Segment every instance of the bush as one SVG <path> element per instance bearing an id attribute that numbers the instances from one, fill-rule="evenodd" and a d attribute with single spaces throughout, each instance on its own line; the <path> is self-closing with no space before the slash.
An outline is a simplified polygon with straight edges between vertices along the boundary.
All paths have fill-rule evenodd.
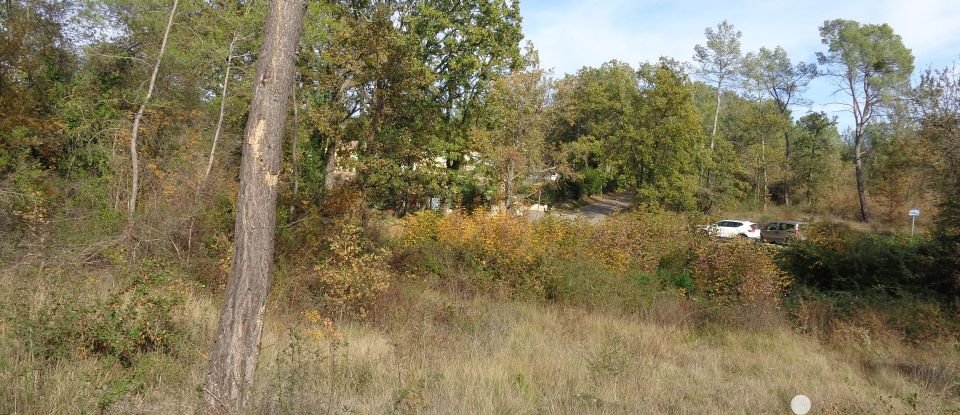
<path id="1" fill-rule="evenodd" d="M 779 303 L 791 283 L 791 279 L 777 267 L 774 257 L 769 247 L 749 242 L 734 241 L 725 243 L 706 244 L 698 249 L 692 268 L 695 291 L 713 302 L 721 304 L 768 305 Z"/>
<path id="2" fill-rule="evenodd" d="M 322 300 L 325 310 L 335 315 L 365 318 L 375 300 L 387 290 L 393 275 L 386 261 L 387 254 L 385 250 L 373 248 L 361 238 L 361 227 L 353 223 L 341 224 L 338 233 L 332 236 L 330 242 L 330 252 L 325 262 L 315 267 L 315 278 L 311 284 L 311 290 Z"/>
<path id="3" fill-rule="evenodd" d="M 683 280 L 689 259 L 680 254 L 703 242 L 703 238 L 694 235 L 684 216 L 660 212 L 631 213 L 616 215 L 597 225 L 582 221 L 571 221 L 550 216 L 534 222 L 512 216 L 479 214 L 467 215 L 456 213 L 444 216 L 429 212 L 422 212 L 404 218 L 404 231 L 398 244 L 402 249 L 396 252 L 392 264 L 405 272 L 437 277 L 440 285 L 449 287 L 459 292 L 485 292 L 517 298 L 530 298 L 596 307 L 638 308 L 659 280 L 676 279 L 664 284 L 681 287 L 689 284 Z M 672 255 L 678 258 L 663 263 L 675 268 L 659 274 L 657 269 L 663 258 Z"/>
<path id="4" fill-rule="evenodd" d="M 173 319 L 173 308 L 182 301 L 180 296 L 162 287 L 169 277 L 162 274 L 147 276 L 139 276 L 126 288 L 97 301 L 83 302 L 69 295 L 62 295 L 55 304 L 30 312 L 22 309 L 14 323 L 18 336 L 24 340 L 32 354 L 41 358 L 54 360 L 93 354 L 115 358 L 126 367 L 130 367 L 137 356 L 147 352 L 173 353 L 185 330 Z"/>
<path id="5" fill-rule="evenodd" d="M 588 196 L 602 193 L 606 185 L 608 180 L 603 174 L 603 173 L 596 169 L 587 169 L 583 171 L 582 188 L 582 193 Z"/>
<path id="6" fill-rule="evenodd" d="M 825 225 L 813 230 L 809 239 L 794 245 L 792 249 L 783 250 L 779 259 L 781 266 L 796 277 L 798 282 L 818 290 L 863 292 L 869 290 L 880 290 L 893 295 L 901 291 L 935 294 L 939 296 L 957 296 L 957 272 L 945 264 L 957 255 L 950 251 L 950 246 L 931 239 L 906 237 L 901 235 L 860 233 L 834 225 Z"/>

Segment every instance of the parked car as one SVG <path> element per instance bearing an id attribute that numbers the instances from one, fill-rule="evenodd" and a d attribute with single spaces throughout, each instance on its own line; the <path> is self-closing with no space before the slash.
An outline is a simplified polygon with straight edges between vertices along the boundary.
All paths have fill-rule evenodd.
<path id="1" fill-rule="evenodd" d="M 760 239 L 761 235 L 760 230 L 756 224 L 752 222 L 744 220 L 722 220 L 710 225 L 698 226 L 699 230 L 713 236 L 726 239 L 738 237 L 743 237 L 753 239 Z"/>
<path id="2" fill-rule="evenodd" d="M 761 240 L 772 243 L 786 243 L 792 240 L 804 240 L 804 231 L 809 225 L 808 223 L 795 221 L 773 221 L 764 226 L 761 232 Z"/>

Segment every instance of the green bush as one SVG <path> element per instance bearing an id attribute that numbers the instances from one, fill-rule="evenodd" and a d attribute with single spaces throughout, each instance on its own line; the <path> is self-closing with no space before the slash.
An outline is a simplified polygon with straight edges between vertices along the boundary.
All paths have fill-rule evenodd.
<path id="1" fill-rule="evenodd" d="M 60 296 L 54 304 L 31 312 L 22 308 L 14 320 L 15 330 L 32 354 L 43 359 L 54 360 L 85 356 L 91 354 L 114 357 L 125 367 L 131 366 L 138 355 L 149 352 L 173 353 L 184 331 L 173 317 L 173 308 L 181 302 L 180 296 L 161 288 L 166 276 L 150 277 L 138 276 L 128 287 L 97 301 L 85 302 L 66 294 Z"/>
<path id="2" fill-rule="evenodd" d="M 949 265 L 950 260 L 956 258 L 956 252 L 951 252 L 950 246 L 933 239 L 908 237 L 899 235 L 859 233 L 832 225 L 827 225 L 814 230 L 809 240 L 797 243 L 790 249 L 782 250 L 779 259 L 781 267 L 795 276 L 799 283 L 819 290 L 862 292 L 868 290 L 880 290 L 892 295 L 902 291 L 921 293 L 934 293 L 940 296 L 957 296 L 957 271 Z"/>
<path id="3" fill-rule="evenodd" d="M 583 173 L 582 186 L 584 195 L 594 195 L 602 193 L 607 182 L 607 178 L 603 174 L 603 173 L 596 169 L 586 169 Z"/>

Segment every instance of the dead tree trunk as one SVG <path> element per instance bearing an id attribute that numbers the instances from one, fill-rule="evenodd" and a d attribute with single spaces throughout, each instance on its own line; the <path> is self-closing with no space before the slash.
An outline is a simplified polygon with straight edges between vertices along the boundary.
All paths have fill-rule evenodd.
<path id="1" fill-rule="evenodd" d="M 721 76 L 717 83 L 716 100 L 716 105 L 713 123 L 713 128 L 711 133 L 710 144 L 710 150 L 713 151 L 715 147 L 715 141 L 716 135 L 718 128 L 718 124 L 721 102 L 722 86 L 722 82 L 723 78 Z"/>
<path id="2" fill-rule="evenodd" d="M 855 139 L 855 146 L 854 150 L 855 162 L 855 171 L 856 183 L 860 208 L 861 218 L 862 222 L 869 222 L 870 217 L 868 211 L 866 193 L 866 187 L 863 169 L 863 138 L 861 133 Z"/>
<path id="3" fill-rule="evenodd" d="M 135 226 L 135 216 L 139 183 L 139 164 L 137 148 L 138 133 L 140 124 L 147 105 L 152 96 L 156 80 L 158 73 L 166 47 L 169 35 L 178 4 L 178 0 L 174 0 L 168 19 L 161 45 L 150 79 L 147 92 L 134 118 L 131 135 L 130 147 L 131 157 L 131 168 L 132 172 L 130 197 L 128 203 L 128 231 L 132 235 Z"/>
<path id="4" fill-rule="evenodd" d="M 218 120 L 215 129 L 207 165 L 201 184 L 198 188 L 198 192 L 210 175 L 215 157 L 218 141 L 221 134 L 223 122 L 225 115 L 225 110 L 227 99 L 228 87 L 230 76 L 232 60 L 234 53 L 235 44 L 239 37 L 239 29 L 235 29 L 233 36 L 228 48 L 228 53 L 225 64 L 225 68 L 223 84 L 221 94 L 221 102 L 219 108 Z"/>
<path id="5" fill-rule="evenodd" d="M 325 157 L 324 178 L 324 191 L 327 192 L 331 190 L 336 186 L 337 180 L 338 147 L 338 139 L 334 137 L 330 137 L 330 141 L 327 145 Z"/>
<path id="6" fill-rule="evenodd" d="M 294 60 L 303 23 L 307 0 L 272 0 L 264 28 L 264 39 L 258 59 L 252 100 L 246 126 L 235 227 L 235 239 L 231 276 L 227 284 L 223 306 L 209 357 L 208 367 L 203 386 L 208 413 L 239 413 L 245 405 L 254 377 L 260 345 L 266 301 L 272 282 L 277 190 L 280 166 L 282 137 L 294 76 Z"/>
<path id="7" fill-rule="evenodd" d="M 295 85 L 292 92 L 293 98 L 293 129 L 291 155 L 292 168 L 293 192 L 294 199 L 298 196 L 299 190 L 299 152 L 298 148 L 299 138 L 299 103 L 297 93 L 299 85 Z M 294 206 L 295 204 L 291 206 L 291 213 Z"/>

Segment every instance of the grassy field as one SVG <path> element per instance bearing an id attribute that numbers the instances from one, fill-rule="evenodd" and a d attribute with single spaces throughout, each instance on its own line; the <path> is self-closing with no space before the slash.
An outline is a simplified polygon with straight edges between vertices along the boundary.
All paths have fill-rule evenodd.
<path id="1" fill-rule="evenodd" d="M 419 231 L 412 240 L 400 230 L 364 231 L 356 227 L 341 228 L 329 237 L 352 256 L 336 252 L 282 257 L 268 310 L 256 384 L 249 410 L 251 414 L 354 413 L 697 413 L 789 413 L 789 399 L 798 394 L 809 395 L 818 414 L 960 414 L 960 353 L 955 342 L 952 309 L 920 301 L 889 303 L 899 314 L 868 308 L 839 309 L 836 302 L 796 296 L 782 299 L 782 276 L 763 247 L 732 244 L 714 245 L 677 230 L 691 228 L 679 216 L 626 216 L 602 224 L 547 222 L 535 225 L 503 218 L 413 218 L 405 227 Z M 92 258 L 84 245 L 27 247 L 0 271 L 0 414 L 157 413 L 198 413 L 206 356 L 221 300 L 216 269 L 223 259 L 189 267 L 156 253 L 131 264 L 124 258 L 122 245 L 108 245 Z M 688 261 L 692 276 L 672 271 L 678 251 Z M 388 239 L 374 250 L 372 233 Z"/>
<path id="2" fill-rule="evenodd" d="M 890 347 L 863 337 L 837 347 L 822 344 L 815 336 L 797 334 L 777 313 L 733 324 L 704 323 L 682 299 L 661 298 L 641 313 L 622 314 L 566 306 L 455 296 L 410 285 L 394 291 L 391 311 L 370 322 L 331 322 L 310 311 L 292 316 L 279 306 L 269 311 L 252 413 L 787 413 L 789 400 L 799 392 L 811 397 L 816 413 L 954 413 L 960 410 L 956 397 L 957 352 Z M 45 362 L 25 353 L 23 339 L 14 336 L 13 322 L 5 318 L 0 326 L 0 412 L 24 414 L 75 413 L 190 413 L 196 409 L 205 356 L 216 313 L 215 298 L 195 287 L 179 285 L 183 300 L 174 313 L 187 332 L 174 353 L 144 352 L 130 368 L 111 357 L 77 354 L 69 359 Z M 110 290 L 112 276 L 97 272 L 75 273 L 69 289 L 52 282 L 63 275 L 31 276 L 7 271 L 3 276 L 4 304 L 25 303 L 35 307 L 62 299 L 65 292 L 94 296 Z"/>

